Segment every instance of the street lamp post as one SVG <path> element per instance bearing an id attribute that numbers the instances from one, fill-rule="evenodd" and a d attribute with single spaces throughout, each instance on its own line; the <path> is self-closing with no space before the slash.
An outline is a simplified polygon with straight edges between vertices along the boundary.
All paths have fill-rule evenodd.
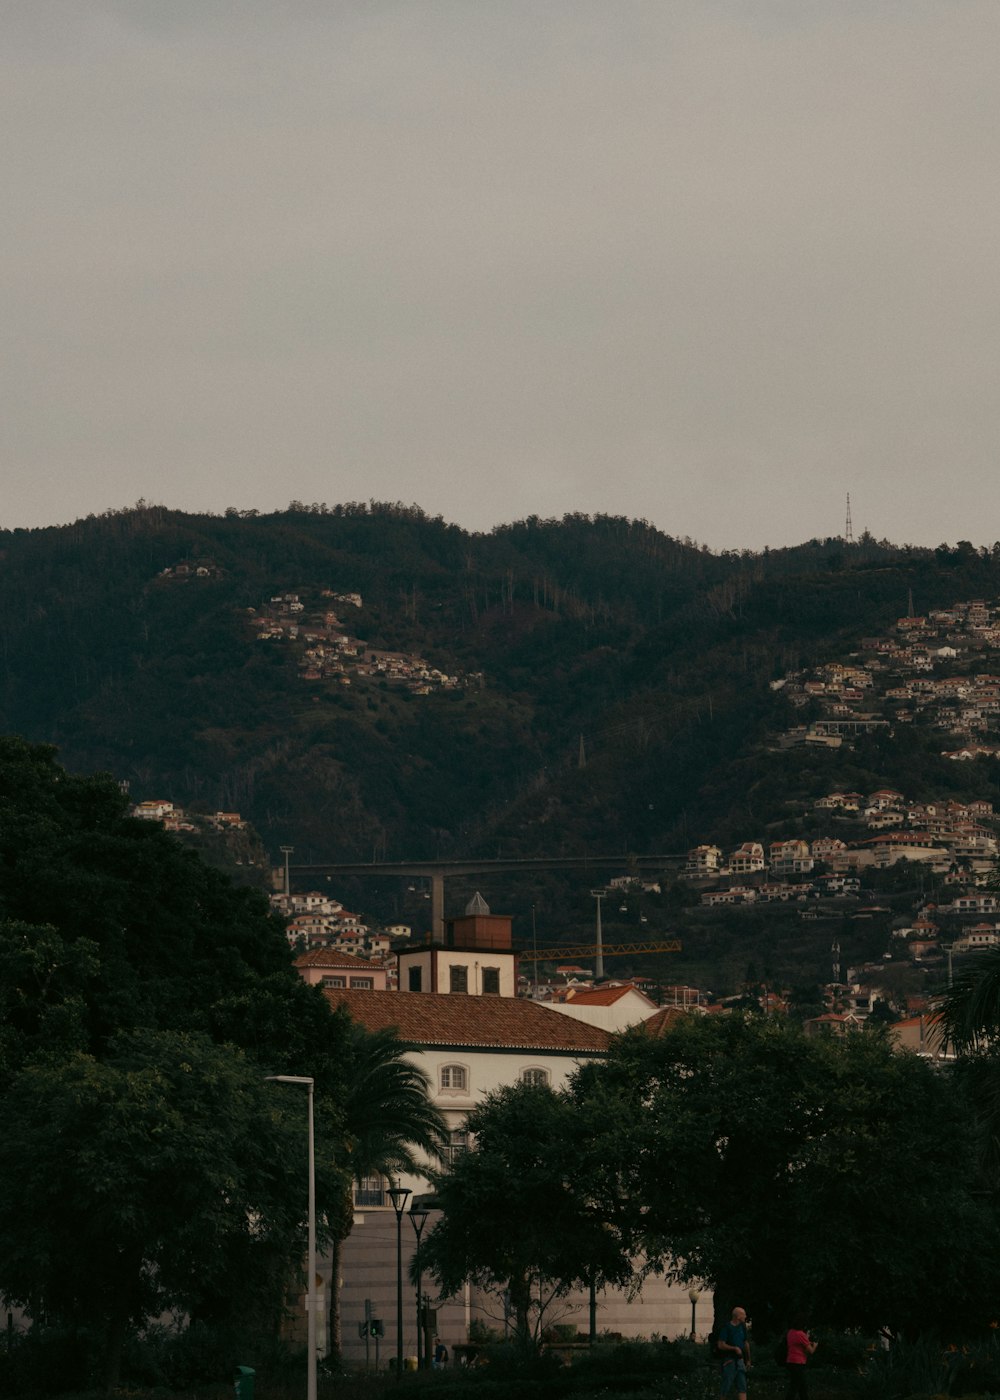
<path id="1" fill-rule="evenodd" d="M 696 1311 L 697 1301 L 700 1295 L 700 1291 L 697 1287 L 693 1286 L 688 1289 L 688 1295 L 691 1305 L 691 1322 L 690 1337 L 691 1341 L 696 1341 Z"/>
<path id="2" fill-rule="evenodd" d="M 307 1319 L 307 1400 L 317 1400 L 317 1326 L 315 1288 L 316 1266 L 315 1144 L 314 1139 L 314 1077 L 283 1075 L 272 1075 L 265 1078 L 273 1082 L 306 1086 L 308 1093 L 308 1213 L 307 1280 L 305 1300 Z"/>
<path id="3" fill-rule="evenodd" d="M 421 1236 L 428 1217 L 428 1212 L 424 1206 L 418 1204 L 415 1198 L 407 1214 L 416 1236 L 416 1251 L 415 1268 L 416 1278 L 417 1362 L 418 1370 L 425 1368 L 427 1362 L 422 1313 L 422 1274 L 420 1252 Z"/>
<path id="4" fill-rule="evenodd" d="M 401 1223 L 407 1198 L 411 1193 L 409 1188 L 402 1188 L 397 1183 L 388 1192 L 396 1216 L 397 1230 L 397 1351 L 396 1364 L 397 1378 L 401 1378 L 403 1365 L 403 1313 Z"/>

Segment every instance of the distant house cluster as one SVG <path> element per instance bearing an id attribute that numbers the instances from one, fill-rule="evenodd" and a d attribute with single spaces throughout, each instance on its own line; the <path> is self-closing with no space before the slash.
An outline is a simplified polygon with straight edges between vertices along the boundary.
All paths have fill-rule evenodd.
<path id="1" fill-rule="evenodd" d="M 299 593 L 289 592 L 272 596 L 260 609 L 248 609 L 250 624 L 258 640 L 264 642 L 285 641 L 299 644 L 299 674 L 305 682 L 332 681 L 345 687 L 360 680 L 383 680 L 416 695 L 427 695 L 436 690 L 453 690 L 472 681 L 481 682 L 481 675 L 465 676 L 444 672 L 416 654 L 372 648 L 364 641 L 352 635 L 340 615 L 345 608 L 361 609 L 364 601 L 359 593 L 341 593 L 327 589 L 321 591 L 316 606 L 307 606 Z"/>
<path id="2" fill-rule="evenodd" d="M 1000 733 L 1000 677 L 983 667 L 992 652 L 1000 650 L 1000 600 L 974 600 L 917 616 L 900 617 L 887 635 L 863 638 L 860 650 L 842 662 L 832 662 L 804 671 L 791 672 L 775 684 L 795 707 L 818 703 L 822 714 L 808 724 L 796 726 L 779 736 L 779 746 L 810 745 L 836 747 L 860 735 L 911 722 L 919 715 L 961 744 L 942 750 L 946 757 L 961 760 L 1000 756 L 1000 742 L 990 742 L 988 736 Z"/>
<path id="3" fill-rule="evenodd" d="M 218 811 L 212 814 L 189 813 L 169 800 L 161 799 L 151 799 L 134 804 L 130 810 L 132 816 L 142 820 L 159 822 L 165 829 L 173 831 L 194 831 L 200 828 L 239 830 L 246 826 L 239 812 Z"/>
<path id="4" fill-rule="evenodd" d="M 361 916 L 347 910 L 332 896 L 318 892 L 288 894 L 278 893 L 271 895 L 272 910 L 285 920 L 289 944 L 302 955 L 313 960 L 307 965 L 315 970 L 326 968 L 325 958 L 345 956 L 365 964 L 381 965 L 383 969 L 380 985 L 384 989 L 395 985 L 393 947 L 411 937 L 409 925 L 397 924 L 384 928 L 371 928 Z M 321 972 L 311 978 L 327 985 Z M 338 982 L 334 985 L 353 985 Z"/>
<path id="5" fill-rule="evenodd" d="M 902 793 L 884 788 L 873 793 L 835 792 L 816 800 L 816 810 L 834 813 L 873 834 L 849 841 L 828 833 L 809 841 L 798 839 L 773 841 L 769 846 L 754 840 L 742 842 L 726 855 L 720 847 L 708 844 L 693 847 L 686 856 L 685 875 L 690 880 L 711 880 L 767 874 L 780 877 L 809 875 L 822 865 L 836 877 L 867 867 L 882 869 L 904 860 L 927 862 L 932 870 L 958 880 L 986 874 L 994 865 L 998 848 L 997 835 L 991 824 L 995 821 L 992 802 L 981 798 L 970 802 L 908 803 Z M 723 902 L 708 891 L 703 898 L 706 903 Z M 799 884 L 792 887 L 798 895 L 812 887 Z M 843 890 L 843 882 L 834 880 L 836 889 Z"/>
<path id="6" fill-rule="evenodd" d="M 203 558 L 192 560 L 182 560 L 161 570 L 157 577 L 162 581 L 185 582 L 193 580 L 204 580 L 221 577 L 225 572 L 213 559 Z"/>
<path id="7" fill-rule="evenodd" d="M 920 803 L 908 801 L 900 791 L 881 789 L 869 794 L 838 791 L 817 799 L 814 808 L 872 834 L 850 840 L 828 833 L 811 840 L 743 841 L 727 854 L 717 845 L 703 844 L 688 850 L 684 872 L 686 879 L 712 885 L 700 895 L 705 905 L 726 905 L 795 900 L 832 895 L 856 894 L 860 886 L 855 874 L 867 868 L 885 869 L 903 860 L 921 863 L 953 884 L 983 880 L 994 867 L 999 847 L 992 802 L 985 799 Z"/>

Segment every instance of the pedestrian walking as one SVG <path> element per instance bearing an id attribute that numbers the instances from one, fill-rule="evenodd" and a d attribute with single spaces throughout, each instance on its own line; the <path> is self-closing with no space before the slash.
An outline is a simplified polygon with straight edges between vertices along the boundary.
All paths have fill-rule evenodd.
<path id="1" fill-rule="evenodd" d="M 751 1365 L 751 1356 L 748 1336 L 746 1311 L 741 1307 L 734 1307 L 730 1321 L 720 1329 L 716 1348 L 722 1359 L 720 1381 L 720 1396 L 725 1397 L 735 1393 L 736 1400 L 746 1400 L 747 1388 L 747 1372 Z"/>
<path id="2" fill-rule="evenodd" d="M 811 1339 L 800 1318 L 794 1326 L 788 1329 L 785 1340 L 787 1349 L 786 1366 L 788 1378 L 788 1386 L 786 1392 L 786 1400 L 808 1400 L 806 1369 L 808 1359 L 815 1351 L 818 1344 Z"/>

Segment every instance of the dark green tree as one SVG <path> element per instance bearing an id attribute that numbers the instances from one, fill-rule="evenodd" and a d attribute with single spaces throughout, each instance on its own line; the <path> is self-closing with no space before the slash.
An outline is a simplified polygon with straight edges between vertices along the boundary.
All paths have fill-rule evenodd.
<path id="1" fill-rule="evenodd" d="M 647 1256 L 678 1277 L 710 1281 L 721 1309 L 742 1302 L 761 1324 L 779 1323 L 800 1307 L 834 1325 L 918 1330 L 940 1324 L 946 1298 L 949 1322 L 987 1320 L 992 1305 L 990 1276 L 1000 1256 L 996 1219 L 978 1187 L 974 1166 L 972 1114 L 960 1086 L 914 1056 L 896 1051 L 882 1034 L 810 1038 L 786 1023 L 766 1018 L 736 1016 L 682 1019 L 658 1040 L 635 1031 L 621 1038 L 605 1064 L 584 1067 L 572 1088 L 577 1100 L 603 1112 L 605 1156 L 618 1160 L 618 1199 L 629 1199 Z"/>
<path id="2" fill-rule="evenodd" d="M 258 1067 L 239 1052 L 196 1034 L 157 1031 L 113 1038 L 103 1062 L 83 1052 L 40 1058 L 17 1074 L 2 1097 L 4 1131 L 0 1138 L 0 1285 L 8 1297 L 26 1307 L 34 1317 L 72 1320 L 102 1340 L 105 1386 L 117 1386 L 126 1330 L 171 1307 L 197 1320 L 218 1321 L 219 1300 L 248 1326 L 274 1330 L 292 1263 L 297 1263 L 305 1203 L 302 1126 L 291 1106 L 265 1084 Z"/>
<path id="3" fill-rule="evenodd" d="M 423 1267 L 436 1278 L 443 1295 L 454 1294 L 468 1277 L 488 1289 L 508 1292 L 519 1344 L 526 1348 L 539 1338 L 548 1305 L 573 1287 L 625 1281 L 632 1275 L 627 1242 L 621 1230 L 621 1213 L 594 1147 L 596 1140 L 588 1114 L 548 1087 L 520 1084 L 497 1090 L 470 1114 L 467 1123 L 473 1146 L 435 1179 L 437 1198 L 443 1212 L 422 1249 Z"/>
<path id="4" fill-rule="evenodd" d="M 320 989 L 306 986 L 293 970 L 283 927 L 257 893 L 237 888 L 162 830 L 129 817 L 119 787 L 107 778 L 76 778 L 59 767 L 52 751 L 11 739 L 0 741 L 0 1114 L 7 1128 L 2 1155 L 3 1209 L 0 1218 L 0 1290 L 23 1301 L 32 1314 L 88 1327 L 104 1339 L 109 1383 L 115 1381 L 124 1331 L 170 1304 L 194 1320 L 264 1329 L 273 1323 L 303 1259 L 306 1218 L 304 1100 L 264 1084 L 267 1073 L 307 1074 L 315 1078 L 317 1202 L 321 1240 L 339 1247 L 352 1223 L 351 1178 L 410 1167 L 415 1149 L 433 1157 L 444 1139 L 444 1125 L 428 1099 L 426 1080 L 393 1033 L 370 1034 L 330 1008 Z"/>
<path id="5" fill-rule="evenodd" d="M 961 965 L 951 985 L 939 1000 L 937 1009 L 943 1042 L 957 1053 L 959 1073 L 967 1087 L 980 1131 L 979 1153 L 990 1180 L 995 1180 L 1000 1158 L 1000 950 L 990 949 Z"/>
<path id="6" fill-rule="evenodd" d="M 938 1009 L 940 1024 L 946 1043 L 963 1054 L 987 1051 L 1000 1039 L 1000 950 L 990 949 L 961 964 L 952 984 L 940 999 Z"/>

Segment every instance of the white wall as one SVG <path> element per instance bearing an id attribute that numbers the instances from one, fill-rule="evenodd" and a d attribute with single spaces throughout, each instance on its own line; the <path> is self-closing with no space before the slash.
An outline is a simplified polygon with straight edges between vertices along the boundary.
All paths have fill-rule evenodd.
<path id="1" fill-rule="evenodd" d="M 615 1034 L 640 1023 L 656 1013 L 659 1008 L 640 992 L 629 992 L 611 1005 L 597 1005 L 570 1001 L 546 1003 L 551 1009 L 572 1018 Z"/>

